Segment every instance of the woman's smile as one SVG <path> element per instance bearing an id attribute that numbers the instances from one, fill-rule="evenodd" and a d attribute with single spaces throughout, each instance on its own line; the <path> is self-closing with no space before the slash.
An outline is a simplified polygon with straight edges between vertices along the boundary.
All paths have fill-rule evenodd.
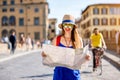
<path id="1" fill-rule="evenodd" d="M 69 28 L 65 28 L 65 31 L 71 31 L 71 29 Z"/>

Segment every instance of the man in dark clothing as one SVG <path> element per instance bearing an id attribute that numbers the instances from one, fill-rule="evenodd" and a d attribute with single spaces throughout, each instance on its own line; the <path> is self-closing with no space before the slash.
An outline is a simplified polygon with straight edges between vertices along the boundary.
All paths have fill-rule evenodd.
<path id="1" fill-rule="evenodd" d="M 14 53 L 16 46 L 16 38 L 14 30 L 10 36 L 9 41 L 10 41 L 12 46 L 11 51 L 10 53 Z"/>

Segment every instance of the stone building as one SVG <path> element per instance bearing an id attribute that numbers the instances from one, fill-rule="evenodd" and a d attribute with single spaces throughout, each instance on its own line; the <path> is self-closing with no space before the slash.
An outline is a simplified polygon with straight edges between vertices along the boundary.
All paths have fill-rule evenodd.
<path id="1" fill-rule="evenodd" d="M 50 18 L 49 21 L 48 34 L 48 39 L 51 40 L 56 36 L 56 27 L 57 19 L 55 18 Z"/>
<path id="2" fill-rule="evenodd" d="M 48 19 L 49 9 L 48 4 L 46 0 L 0 0 L 0 38 L 5 36 L 9 36 L 11 32 L 11 31 L 15 31 L 16 33 L 16 37 L 19 39 L 20 34 L 24 34 L 26 37 L 29 33 L 30 35 L 30 36 L 36 40 L 47 39 L 48 31 L 47 32 L 48 28 Z"/>
<path id="3" fill-rule="evenodd" d="M 85 8 L 85 10 L 83 10 L 81 15 L 81 19 L 79 23 L 77 21 L 77 24 L 81 25 L 79 26 L 81 34 L 82 34 L 83 39 L 89 39 L 90 35 L 91 34 L 93 29 L 96 27 L 98 28 L 103 35 L 107 45 L 108 49 L 112 50 L 116 50 L 115 37 L 116 32 L 120 29 L 120 4 L 92 4 L 94 5 L 90 5 Z"/>

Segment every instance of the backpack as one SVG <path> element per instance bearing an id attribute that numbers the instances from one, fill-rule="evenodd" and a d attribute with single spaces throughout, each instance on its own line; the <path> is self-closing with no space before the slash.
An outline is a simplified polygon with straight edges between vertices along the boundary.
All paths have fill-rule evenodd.
<path id="1" fill-rule="evenodd" d="M 57 37 L 56 41 L 56 45 L 57 47 L 60 43 L 61 35 L 60 35 L 58 36 Z"/>

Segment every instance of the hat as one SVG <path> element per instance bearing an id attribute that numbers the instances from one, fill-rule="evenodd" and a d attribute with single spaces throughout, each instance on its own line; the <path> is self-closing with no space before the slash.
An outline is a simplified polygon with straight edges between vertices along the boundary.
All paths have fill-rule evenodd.
<path id="1" fill-rule="evenodd" d="M 74 17 L 70 15 L 66 14 L 67 15 L 64 15 L 62 22 L 62 23 L 58 25 L 60 29 L 61 27 L 62 29 L 62 24 L 67 23 L 73 24 L 75 27 L 76 28 L 78 26 L 76 26 Z"/>

